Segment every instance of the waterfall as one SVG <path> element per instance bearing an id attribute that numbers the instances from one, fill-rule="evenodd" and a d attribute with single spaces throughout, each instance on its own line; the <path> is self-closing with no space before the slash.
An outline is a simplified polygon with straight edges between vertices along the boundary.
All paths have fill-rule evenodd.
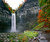
<path id="1" fill-rule="evenodd" d="M 11 32 L 16 32 L 16 18 L 15 13 L 12 13 L 11 24 Z"/>
<path id="2" fill-rule="evenodd" d="M 20 20 L 20 23 L 22 23 L 21 15 L 19 16 Z"/>

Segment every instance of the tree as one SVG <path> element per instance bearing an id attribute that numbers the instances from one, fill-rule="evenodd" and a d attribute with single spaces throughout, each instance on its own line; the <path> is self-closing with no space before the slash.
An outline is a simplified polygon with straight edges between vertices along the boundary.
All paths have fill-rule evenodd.
<path id="1" fill-rule="evenodd" d="M 41 10 L 39 10 L 38 21 L 38 23 L 45 22 L 43 27 L 47 27 L 50 28 L 50 0 L 39 0 L 39 5 L 41 8 Z"/>

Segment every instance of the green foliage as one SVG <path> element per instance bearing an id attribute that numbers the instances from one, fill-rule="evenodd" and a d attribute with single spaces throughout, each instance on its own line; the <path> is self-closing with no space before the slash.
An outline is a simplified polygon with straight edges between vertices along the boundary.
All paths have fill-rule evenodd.
<path id="1" fill-rule="evenodd" d="M 24 34 L 30 38 L 37 37 L 38 36 L 38 32 L 32 31 L 25 31 Z"/>
<path id="2" fill-rule="evenodd" d="M 48 1 L 46 0 L 39 0 L 39 6 L 41 7 L 45 5 L 46 4 L 48 4 L 46 2 Z"/>
<path id="3" fill-rule="evenodd" d="M 39 22 L 35 22 L 32 26 L 32 28 L 36 26 L 38 23 Z"/>
<path id="4" fill-rule="evenodd" d="M 32 25 L 33 28 L 36 24 L 33 24 L 35 25 Z"/>
<path id="5" fill-rule="evenodd" d="M 2 40 L 0 40 L 0 42 L 5 42 Z"/>
<path id="6" fill-rule="evenodd" d="M 12 33 L 8 35 L 7 38 L 10 39 L 15 39 L 16 36 L 18 36 L 14 34 L 16 33 Z"/>
<path id="7" fill-rule="evenodd" d="M 32 29 L 35 30 L 41 30 L 39 29 L 43 27 L 45 22 L 43 22 L 41 23 Z"/>
<path id="8" fill-rule="evenodd" d="M 15 42 L 15 40 L 11 41 L 14 42 Z"/>
<path id="9" fill-rule="evenodd" d="M 28 40 L 27 36 L 23 34 L 19 34 L 18 37 L 18 42 L 28 42 Z"/>
<path id="10" fill-rule="evenodd" d="M 50 28 L 43 28 L 43 30 L 50 30 Z"/>

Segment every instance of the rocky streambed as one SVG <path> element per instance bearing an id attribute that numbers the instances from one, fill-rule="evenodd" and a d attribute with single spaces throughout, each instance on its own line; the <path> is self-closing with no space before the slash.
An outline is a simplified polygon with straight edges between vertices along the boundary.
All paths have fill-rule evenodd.
<path id="1" fill-rule="evenodd" d="M 20 42 L 19 40 L 19 38 L 22 33 L 0 33 L 0 42 Z M 28 41 L 27 42 L 33 42 L 34 41 L 34 42 L 50 42 L 49 38 L 50 39 L 50 33 L 42 33 L 41 31 L 38 31 L 39 33 L 38 37 L 35 37 L 35 38 L 31 39 L 30 38 L 29 39 L 26 36 L 24 36 L 25 38 L 23 38 L 23 39 L 27 39 Z M 23 41 L 20 41 L 23 42 Z M 23 36 L 22 37 L 23 37 Z M 21 39 L 22 40 L 22 39 Z"/>

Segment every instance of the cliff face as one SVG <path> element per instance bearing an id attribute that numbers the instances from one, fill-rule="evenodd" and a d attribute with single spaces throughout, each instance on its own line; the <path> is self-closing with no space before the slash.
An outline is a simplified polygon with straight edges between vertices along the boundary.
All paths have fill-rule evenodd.
<path id="1" fill-rule="evenodd" d="M 0 32 L 1 30 L 1 29 L 8 28 L 6 27 L 10 26 L 10 21 L 11 17 L 10 14 L 11 14 L 9 10 L 7 9 L 2 1 L 3 0 L 0 0 Z"/>
<path id="2" fill-rule="evenodd" d="M 22 13 L 24 15 L 29 15 L 29 14 L 33 15 L 36 14 L 34 15 L 38 14 L 38 10 L 40 9 L 38 4 L 38 0 L 27 0 L 27 2 L 25 2 L 21 8 L 17 11 L 17 15 L 20 15 Z"/>
<path id="3" fill-rule="evenodd" d="M 26 29 L 27 27 L 29 28 L 32 28 L 30 27 L 29 26 L 31 26 L 31 24 L 36 24 L 34 23 L 38 21 L 37 20 L 38 10 L 40 9 L 38 4 L 38 0 L 27 0 L 27 2 L 25 2 L 21 8 L 17 10 L 17 16 L 23 15 L 21 16 L 23 23 L 24 24 L 26 25 L 24 25 Z M 18 22 L 18 17 L 17 20 Z M 28 25 L 28 26 L 27 26 L 27 25 Z"/>

